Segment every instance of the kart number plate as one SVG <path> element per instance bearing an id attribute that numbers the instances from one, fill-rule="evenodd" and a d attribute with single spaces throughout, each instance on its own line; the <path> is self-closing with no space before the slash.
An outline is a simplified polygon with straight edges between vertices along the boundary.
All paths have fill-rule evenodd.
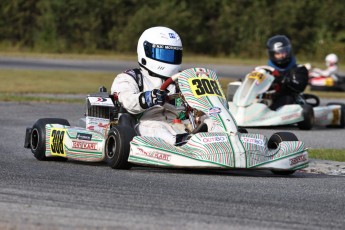
<path id="1" fill-rule="evenodd" d="M 217 96 L 223 98 L 225 98 L 224 93 L 223 93 L 221 88 L 217 81 L 209 78 L 200 77 L 202 78 L 192 78 L 188 79 L 189 84 L 192 91 L 195 97 L 198 98 L 205 96 Z"/>
<path id="2" fill-rule="evenodd" d="M 255 72 L 251 72 L 248 77 L 250 79 L 254 79 L 258 81 L 258 83 L 261 83 L 266 77 L 265 75 L 259 72 L 253 71 Z"/>

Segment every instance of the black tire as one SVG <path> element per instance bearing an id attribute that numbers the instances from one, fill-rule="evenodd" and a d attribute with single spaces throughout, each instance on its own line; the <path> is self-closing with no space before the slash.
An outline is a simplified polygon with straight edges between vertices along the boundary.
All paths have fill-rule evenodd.
<path id="1" fill-rule="evenodd" d="M 284 141 L 298 141 L 298 139 L 295 135 L 295 134 L 288 132 L 276 132 L 278 133 L 274 133 L 270 138 L 268 142 L 268 148 L 273 149 L 274 149 L 278 148 L 279 144 Z M 296 171 L 294 170 L 272 170 L 270 171 L 274 174 L 281 175 L 290 175 L 294 173 Z"/>
<path id="2" fill-rule="evenodd" d="M 340 83 L 339 90 L 343 92 L 344 90 L 345 92 L 345 81 L 344 79 L 342 83 Z"/>
<path id="3" fill-rule="evenodd" d="M 112 168 L 117 169 L 129 169 L 132 165 L 128 161 L 129 154 L 130 150 L 130 143 L 136 135 L 135 131 L 132 127 L 128 126 L 123 126 L 117 125 L 112 128 L 109 132 L 105 145 L 105 155 L 107 164 Z"/>
<path id="4" fill-rule="evenodd" d="M 48 160 L 46 159 L 59 160 L 65 159 L 67 158 L 55 157 L 51 157 L 47 158 L 45 155 L 46 147 L 46 130 L 45 128 L 46 124 L 59 124 L 63 125 L 70 126 L 69 122 L 65 119 L 55 118 L 43 118 L 36 121 L 32 128 L 30 138 L 30 147 L 31 151 L 36 159 L 39 160 Z"/>
<path id="5" fill-rule="evenodd" d="M 298 122 L 297 126 L 298 124 L 299 129 L 304 130 L 308 130 L 312 129 L 313 126 L 315 121 L 314 112 L 313 107 L 312 106 L 308 104 L 304 104 L 303 106 L 302 104 L 303 111 L 302 113 L 304 120 L 300 122 Z"/>
<path id="6" fill-rule="evenodd" d="M 320 105 L 320 100 L 318 96 L 311 94 L 303 94 L 303 97 L 307 104 L 311 105 L 312 107 L 316 107 Z"/>
<path id="7" fill-rule="evenodd" d="M 248 133 L 247 129 L 240 127 L 239 126 L 238 131 L 239 133 L 243 133 L 244 134 Z"/>
<path id="8" fill-rule="evenodd" d="M 298 141 L 298 139 L 295 134 L 294 134 L 290 132 L 277 132 L 272 135 L 268 141 L 268 145 L 267 143 L 268 148 L 273 149 L 274 149 L 278 148 L 279 144 L 284 141 Z"/>
<path id="9" fill-rule="evenodd" d="M 331 102 L 326 104 L 328 105 L 326 106 L 331 105 L 340 105 L 341 107 L 340 121 L 340 125 L 336 126 L 326 126 L 329 127 L 344 128 L 345 128 L 345 104 L 343 103 Z"/>

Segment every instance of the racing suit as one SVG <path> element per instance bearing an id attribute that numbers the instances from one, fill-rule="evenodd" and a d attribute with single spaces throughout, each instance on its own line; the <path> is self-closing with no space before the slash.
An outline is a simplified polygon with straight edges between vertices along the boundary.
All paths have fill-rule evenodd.
<path id="1" fill-rule="evenodd" d="M 116 95 L 120 104 L 126 109 L 128 113 L 136 115 L 141 115 L 138 125 L 135 128 L 138 134 L 143 136 L 160 137 L 170 144 L 175 144 L 177 140 L 177 136 L 181 134 L 186 134 L 187 132 L 180 126 L 173 124 L 173 119 L 177 118 L 178 114 L 182 109 L 174 106 L 166 102 L 163 106 L 157 105 L 150 105 L 147 101 L 150 91 L 161 88 L 160 87 L 165 80 L 158 77 L 151 77 L 146 70 L 141 68 L 140 70 L 136 69 L 137 73 L 133 70 L 128 70 L 116 76 L 112 84 L 111 93 Z M 168 88 L 168 92 L 175 93 L 175 85 L 171 84 Z"/>
<path id="2" fill-rule="evenodd" d="M 296 99 L 295 101 L 297 95 L 303 92 L 308 84 L 308 71 L 304 65 L 297 65 L 294 58 L 293 58 L 289 65 L 285 68 L 281 68 L 275 65 L 270 60 L 267 65 L 274 67 L 276 71 L 272 74 L 276 77 L 271 87 L 277 92 L 272 95 L 272 103 L 269 109 L 276 110 L 283 105 L 290 104 L 296 104 Z"/>

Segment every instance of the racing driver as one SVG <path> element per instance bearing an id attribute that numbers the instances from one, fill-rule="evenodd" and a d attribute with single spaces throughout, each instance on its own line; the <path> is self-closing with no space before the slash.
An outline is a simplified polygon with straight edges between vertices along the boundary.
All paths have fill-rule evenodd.
<path id="1" fill-rule="evenodd" d="M 145 136 L 151 136 L 160 137 L 170 144 L 176 144 L 178 136 L 186 133 L 186 130 L 180 126 L 174 126 L 172 121 L 178 116 L 179 111 L 176 106 L 169 103 L 165 103 L 167 94 L 169 93 L 175 93 L 175 84 L 170 85 L 167 90 L 163 91 L 159 89 L 165 80 L 180 71 L 182 60 L 182 42 L 180 36 L 173 30 L 166 27 L 159 26 L 147 29 L 143 32 L 138 41 L 137 50 L 139 68 L 127 70 L 117 75 L 112 84 L 111 88 L 111 92 L 121 105 L 128 113 L 141 116 L 139 124 L 135 128 L 138 134 Z"/>
<path id="2" fill-rule="evenodd" d="M 271 109 L 275 110 L 284 105 L 289 104 L 294 104 L 296 95 L 304 91 L 308 83 L 308 71 L 304 65 L 297 65 L 294 57 L 292 51 L 292 47 L 289 39 L 284 35 L 277 35 L 268 39 L 267 44 L 267 49 L 269 58 L 268 63 L 269 66 L 274 67 L 275 71 L 273 73 L 275 79 L 273 83 L 273 87 L 275 91 L 275 94 L 273 94 Z"/>

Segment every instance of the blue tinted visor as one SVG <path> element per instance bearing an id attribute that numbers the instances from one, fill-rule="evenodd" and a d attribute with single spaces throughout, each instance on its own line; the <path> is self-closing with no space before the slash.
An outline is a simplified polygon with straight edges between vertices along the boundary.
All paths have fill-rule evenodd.
<path id="1" fill-rule="evenodd" d="M 182 62 L 182 47 L 176 46 L 165 45 L 153 44 L 146 41 L 145 40 L 144 44 L 144 48 L 146 56 L 151 59 L 166 63 L 173 64 L 181 64 Z"/>

